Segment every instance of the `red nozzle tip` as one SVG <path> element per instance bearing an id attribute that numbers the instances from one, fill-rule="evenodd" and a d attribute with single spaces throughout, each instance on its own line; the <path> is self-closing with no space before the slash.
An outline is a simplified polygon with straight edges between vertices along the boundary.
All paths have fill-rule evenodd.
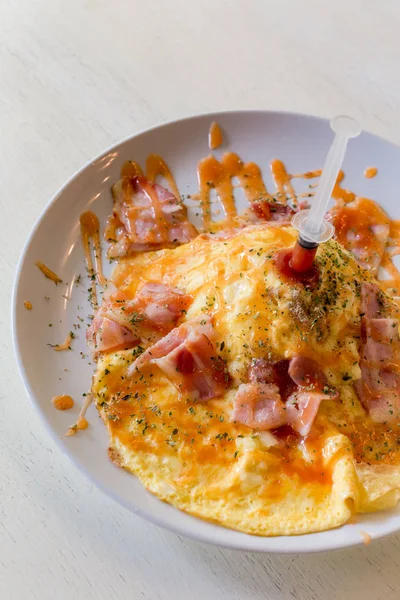
<path id="1" fill-rule="evenodd" d="M 302 273 L 309 271 L 313 268 L 314 264 L 314 259 L 317 251 L 318 245 L 313 248 L 305 248 L 297 241 L 293 250 L 292 256 L 290 262 L 290 266 L 295 272 Z"/>

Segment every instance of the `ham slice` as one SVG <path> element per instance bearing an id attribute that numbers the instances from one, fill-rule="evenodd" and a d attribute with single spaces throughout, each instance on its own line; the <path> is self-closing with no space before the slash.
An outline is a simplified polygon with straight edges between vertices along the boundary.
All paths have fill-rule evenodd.
<path id="1" fill-rule="evenodd" d="M 227 389 L 230 379 L 229 374 L 222 359 L 217 355 L 212 341 L 213 335 L 212 317 L 207 316 L 197 318 L 182 324 L 145 351 L 129 368 L 127 376 L 132 376 L 135 371 L 143 369 L 148 363 L 157 365 L 164 373 L 169 380 L 181 393 L 189 396 L 193 399 L 206 400 L 222 395 Z"/>
<path id="2" fill-rule="evenodd" d="M 368 282 L 361 285 L 361 312 L 363 317 L 369 319 L 386 317 L 389 306 L 388 299 L 379 287 L 379 286 L 373 283 Z"/>
<path id="3" fill-rule="evenodd" d="M 105 235 L 107 240 L 110 244 L 107 255 L 111 258 L 121 258 L 140 252 L 172 247 L 189 241 L 197 235 L 197 230 L 187 219 L 186 207 L 170 192 L 161 186 L 150 182 L 143 176 L 132 177 L 124 177 L 113 187 L 114 207 L 112 216 L 109 220 Z"/>
<path id="4" fill-rule="evenodd" d="M 358 263 L 363 267 L 370 270 L 375 274 L 381 262 L 390 233 L 390 221 L 385 212 L 373 201 L 366 198 L 359 198 L 347 204 L 340 204 L 334 207 L 330 212 L 329 217 L 335 227 L 335 238 L 348 250 L 354 255 Z M 357 229 L 354 228 L 355 216 L 357 223 Z"/>
<path id="5" fill-rule="evenodd" d="M 296 385 L 289 375 L 288 371 L 290 363 L 290 360 L 285 359 L 274 363 L 266 359 L 254 359 L 249 367 L 248 376 L 250 382 L 267 383 L 272 383 L 278 386 L 281 397 L 283 401 L 286 401 L 289 396 L 295 391 Z"/>
<path id="6" fill-rule="evenodd" d="M 193 329 L 198 334 L 206 335 L 211 341 L 214 337 L 213 333 L 212 318 L 208 315 L 204 317 L 198 317 L 190 321 L 184 322 L 178 327 L 174 329 L 166 336 L 161 339 L 155 344 L 149 348 L 130 366 L 128 374 L 131 375 L 136 369 L 140 369 L 146 364 L 154 359 L 157 359 L 167 355 L 185 341 Z"/>
<path id="7" fill-rule="evenodd" d="M 102 307 L 98 310 L 92 323 L 87 332 L 88 344 L 92 351 L 99 352 L 110 351 L 115 348 L 114 341 L 107 335 L 111 327 L 115 333 L 118 325 L 124 336 L 124 347 L 131 347 L 140 342 L 146 344 L 155 342 L 171 330 L 186 311 L 193 299 L 178 288 L 171 288 L 159 283 L 148 282 L 141 287 L 134 299 L 129 301 L 124 294 L 118 290 L 110 294 Z"/>
<path id="8" fill-rule="evenodd" d="M 294 383 L 300 387 L 323 392 L 327 395 L 333 396 L 337 395 L 335 390 L 333 388 L 330 390 L 328 382 L 321 368 L 312 360 L 305 357 L 298 356 L 291 359 L 288 369 L 288 373 Z"/>
<path id="9" fill-rule="evenodd" d="M 298 387 L 297 391 L 290 396 L 286 404 L 287 418 L 288 424 L 297 432 L 303 436 L 307 436 L 310 431 L 318 412 L 321 401 L 328 399 L 337 399 L 338 395 L 337 390 L 329 385 L 327 380 L 321 368 L 312 360 L 305 357 L 297 356 L 292 359 L 289 364 L 288 373 L 292 380 Z"/>
<path id="10" fill-rule="evenodd" d="M 320 392 L 300 391 L 289 398 L 285 406 L 286 407 L 287 421 L 294 430 L 304 437 L 310 433 L 311 428 L 318 413 L 319 407 L 322 400 L 328 397 Z"/>
<path id="11" fill-rule="evenodd" d="M 376 284 L 364 283 L 361 290 L 361 308 L 363 316 L 361 326 L 362 339 L 360 351 L 360 357 L 361 379 L 355 382 L 355 388 L 362 404 L 367 409 L 372 420 L 378 422 L 390 422 L 400 418 L 400 350 L 399 321 L 394 318 L 387 316 L 390 312 L 389 301 Z"/>
<path id="12" fill-rule="evenodd" d="M 272 384 L 256 383 L 240 384 L 235 397 L 233 410 L 231 416 L 231 421 L 243 424 L 254 429 L 263 430 L 269 430 L 277 428 L 287 423 L 286 418 L 285 406 L 282 401 L 280 396 L 278 387 Z"/>
<path id="13" fill-rule="evenodd" d="M 274 366 L 271 362 L 265 359 L 262 358 L 258 359 L 253 359 L 253 360 L 249 368 L 248 375 L 249 381 L 252 383 L 273 383 L 275 379 Z"/>
<path id="14" fill-rule="evenodd" d="M 138 343 L 139 339 L 130 331 L 115 321 L 107 317 L 101 308 L 96 314 L 90 326 L 86 332 L 87 344 L 91 351 L 97 353 L 97 352 L 114 351 L 120 349 L 127 349 L 132 347 Z"/>
<path id="15" fill-rule="evenodd" d="M 355 382 L 354 386 L 361 402 L 367 410 L 372 420 L 381 423 L 394 421 L 400 419 L 400 375 L 398 372 L 384 368 L 374 368 L 362 361 L 361 364 L 361 379 Z"/>
<path id="16" fill-rule="evenodd" d="M 382 363 L 389 363 L 393 358 L 395 347 L 398 351 L 398 344 L 393 345 L 394 342 L 399 342 L 399 332 L 398 328 L 399 324 L 398 319 L 386 318 L 381 319 L 364 319 L 363 326 L 363 334 L 364 342 L 362 348 L 362 360 L 369 362 L 370 366 L 374 365 L 378 367 L 382 366 Z"/>
<path id="17" fill-rule="evenodd" d="M 241 385 L 238 389 L 235 399 L 231 420 L 243 423 L 255 429 L 270 429 L 277 428 L 283 425 L 290 425 L 293 430 L 304 436 L 308 435 L 318 412 L 321 401 L 325 399 L 336 399 L 338 394 L 335 388 L 330 387 L 322 370 L 313 360 L 299 356 L 289 360 L 283 360 L 273 363 L 265 359 L 256 359 L 252 361 L 248 371 L 249 383 Z"/>
<path id="18" fill-rule="evenodd" d="M 181 316 L 185 314 L 186 310 L 192 301 L 192 297 L 186 295 L 183 291 L 178 288 L 169 288 L 168 286 L 158 283 L 148 282 L 142 286 L 132 303 L 127 306 L 126 311 L 138 312 L 143 315 L 145 321 L 150 323 L 155 327 L 163 331 L 168 331 L 174 327 Z"/>
<path id="19" fill-rule="evenodd" d="M 277 202 L 262 200 L 258 200 L 251 202 L 250 208 L 259 221 L 274 221 L 282 224 L 286 223 L 289 224 L 295 212 L 289 205 Z"/>

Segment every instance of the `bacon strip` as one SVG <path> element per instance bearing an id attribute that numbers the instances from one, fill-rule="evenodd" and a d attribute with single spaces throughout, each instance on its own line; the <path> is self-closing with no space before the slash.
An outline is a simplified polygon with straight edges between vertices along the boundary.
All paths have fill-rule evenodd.
<path id="1" fill-rule="evenodd" d="M 132 304 L 134 310 L 143 312 L 146 318 L 162 330 L 169 330 L 176 325 L 178 319 L 185 313 L 193 299 L 178 288 L 170 288 L 162 284 L 149 282 L 143 285 Z"/>
<path id="2" fill-rule="evenodd" d="M 391 422 L 400 418 L 400 346 L 399 323 L 397 319 L 386 316 L 390 312 L 388 300 L 376 284 L 364 283 L 361 290 L 361 309 L 363 314 L 361 327 L 362 339 L 360 354 L 361 379 L 355 382 L 354 386 L 361 402 L 368 411 L 372 420 L 376 422 Z"/>
<path id="3" fill-rule="evenodd" d="M 318 392 L 307 391 L 307 392 L 300 391 L 289 398 L 286 404 L 286 409 L 287 421 L 295 431 L 304 437 L 308 435 L 310 431 L 318 412 L 321 401 L 327 398 L 325 394 Z"/>
<path id="4" fill-rule="evenodd" d="M 92 352 L 108 352 L 132 347 L 140 341 L 132 332 L 115 321 L 107 317 L 101 308 L 96 314 L 91 324 L 86 333 L 87 342 L 88 346 Z"/>
<path id="5" fill-rule="evenodd" d="M 184 323 L 172 331 L 147 350 L 129 367 L 128 376 L 132 376 L 136 370 L 140 370 L 149 363 L 157 365 L 164 373 L 169 380 L 181 393 L 189 396 L 194 399 L 205 400 L 219 396 L 225 392 L 231 379 L 222 359 L 217 355 L 211 339 L 213 335 L 212 320 L 210 316 L 196 318 Z"/>
<path id="6" fill-rule="evenodd" d="M 240 384 L 235 398 L 233 411 L 231 415 L 231 421 L 241 423 L 254 429 L 263 430 L 269 430 L 277 428 L 287 423 L 285 408 L 280 396 L 278 387 L 272 384 L 258 383 Z"/>
<path id="7" fill-rule="evenodd" d="M 381 262 L 390 233 L 390 220 L 384 211 L 374 202 L 366 198 L 359 198 L 347 204 L 340 204 L 331 209 L 329 217 L 335 227 L 335 237 L 348 250 L 353 253 L 358 263 L 363 267 L 370 270 L 375 274 Z M 354 227 L 355 217 L 357 221 L 357 231 Z"/>
<path id="8" fill-rule="evenodd" d="M 312 360 L 305 357 L 297 356 L 292 359 L 289 366 L 288 373 L 292 380 L 298 387 L 297 391 L 291 395 L 286 404 L 287 418 L 289 425 L 302 436 L 307 436 L 310 432 L 311 428 L 318 413 L 319 407 L 322 401 L 328 399 L 337 399 L 338 395 L 337 390 L 329 386 L 328 382 L 321 368 Z"/>
<path id="9" fill-rule="evenodd" d="M 364 317 L 368 319 L 379 318 L 387 316 L 389 305 L 388 299 L 377 284 L 368 282 L 361 285 L 361 312 Z"/>
<path id="10" fill-rule="evenodd" d="M 254 359 L 251 364 L 249 368 L 248 376 L 250 382 L 255 383 L 273 383 L 275 378 L 274 367 L 273 363 L 265 359 L 262 358 L 258 359 Z"/>
<path id="11" fill-rule="evenodd" d="M 288 369 L 288 373 L 294 383 L 300 387 L 320 391 L 324 391 L 328 396 L 329 390 L 328 382 L 321 368 L 312 360 L 305 357 L 298 356 L 291 359 Z"/>
<path id="12" fill-rule="evenodd" d="M 142 286 L 133 300 L 128 301 L 123 293 L 117 291 L 111 294 L 102 307 L 98 310 L 92 323 L 87 332 L 88 344 L 92 351 L 101 352 L 114 350 L 116 339 L 120 340 L 118 346 L 131 347 L 140 342 L 144 344 L 153 343 L 162 337 L 174 327 L 185 312 L 192 301 L 192 297 L 187 295 L 181 290 L 177 288 L 171 288 L 159 283 L 148 282 Z M 111 329 L 113 333 L 110 338 Z M 121 342 L 121 336 L 124 338 Z"/>
<path id="13" fill-rule="evenodd" d="M 279 222 L 281 225 L 285 223 L 289 224 L 295 212 L 289 205 L 277 202 L 262 200 L 256 200 L 251 202 L 250 207 L 257 219 L 263 221 L 270 221 Z"/>
<path id="14" fill-rule="evenodd" d="M 336 399 L 338 394 L 335 388 L 330 387 L 320 367 L 310 359 L 298 356 L 290 360 L 284 360 L 273 363 L 265 359 L 256 359 L 252 361 L 248 374 L 250 383 L 241 385 L 238 389 L 235 399 L 231 420 L 240 422 L 254 429 L 271 429 L 290 424 L 293 430 L 304 436 L 308 435 L 318 412 L 321 401 L 325 399 Z"/>
<path id="15" fill-rule="evenodd" d="M 132 177 L 124 177 L 113 188 L 114 203 L 113 214 L 109 220 L 105 235 L 110 245 L 108 252 L 109 258 L 122 258 L 135 253 L 171 247 L 187 242 L 197 236 L 197 230 L 187 219 L 186 207 L 170 192 L 161 186 L 149 182 L 144 176 Z"/>

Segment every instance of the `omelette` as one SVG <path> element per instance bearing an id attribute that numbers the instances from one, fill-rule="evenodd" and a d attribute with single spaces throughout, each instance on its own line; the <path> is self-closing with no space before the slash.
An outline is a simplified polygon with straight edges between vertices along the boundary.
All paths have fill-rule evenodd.
<path id="1" fill-rule="evenodd" d="M 185 207 L 176 195 L 139 173 L 128 173 L 113 187 L 114 209 L 107 226 L 108 253 L 117 263 L 87 333 L 88 344 L 98 362 L 92 385 L 92 396 L 109 433 L 109 456 L 118 466 L 132 472 L 151 493 L 187 513 L 235 530 L 262 536 L 302 534 L 334 528 L 346 523 L 356 513 L 380 510 L 395 506 L 400 498 L 400 365 L 399 308 L 376 278 L 377 271 L 346 248 L 344 225 L 341 221 L 341 238 L 320 244 L 312 270 L 300 278 L 290 270 L 290 253 L 298 237 L 289 220 L 294 211 L 282 197 L 258 196 L 243 216 L 233 216 L 200 232 L 189 222 Z M 375 251 L 383 253 L 388 239 L 382 240 L 382 227 L 373 239 Z M 337 210 L 330 215 L 338 227 L 341 216 Z"/>

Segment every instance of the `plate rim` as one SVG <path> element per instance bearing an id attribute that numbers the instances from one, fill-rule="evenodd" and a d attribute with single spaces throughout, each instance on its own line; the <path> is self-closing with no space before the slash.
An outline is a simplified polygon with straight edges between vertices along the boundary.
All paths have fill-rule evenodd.
<path id="1" fill-rule="evenodd" d="M 40 211 L 21 249 L 13 282 L 11 298 L 11 333 L 14 355 L 26 394 L 50 437 L 60 450 L 87 479 L 110 498 L 129 511 L 151 523 L 181 536 L 218 547 L 240 551 L 275 554 L 314 554 L 322 552 L 340 550 L 363 545 L 362 537 L 330 543 L 320 543 L 310 550 L 301 540 L 321 532 L 287 536 L 258 536 L 243 533 L 243 543 L 216 541 L 201 532 L 195 533 L 139 508 L 121 497 L 89 471 L 69 450 L 48 422 L 45 412 L 38 403 L 22 360 L 22 352 L 17 333 L 17 298 L 21 279 L 21 275 L 29 247 L 39 227 L 49 210 L 58 200 L 66 189 L 85 171 L 108 154 L 123 146 L 127 143 L 142 135 L 174 125 L 209 117 L 212 121 L 226 115 L 268 115 L 272 117 L 298 117 L 329 124 L 328 118 L 301 112 L 260 109 L 235 109 L 213 112 L 198 113 L 181 118 L 162 122 L 151 127 L 142 129 L 116 142 L 89 160 L 69 177 L 57 190 Z M 268 542 L 279 539 L 285 540 L 291 547 L 255 547 L 251 541 L 255 539 L 262 539 Z M 400 530 L 400 523 L 398 528 L 373 535 L 372 542 L 384 538 Z M 399 150 L 400 146 L 374 133 L 364 130 L 362 131 L 372 136 Z M 344 526 L 323 531 L 334 532 Z M 150 493 L 142 484 L 143 489 Z"/>

